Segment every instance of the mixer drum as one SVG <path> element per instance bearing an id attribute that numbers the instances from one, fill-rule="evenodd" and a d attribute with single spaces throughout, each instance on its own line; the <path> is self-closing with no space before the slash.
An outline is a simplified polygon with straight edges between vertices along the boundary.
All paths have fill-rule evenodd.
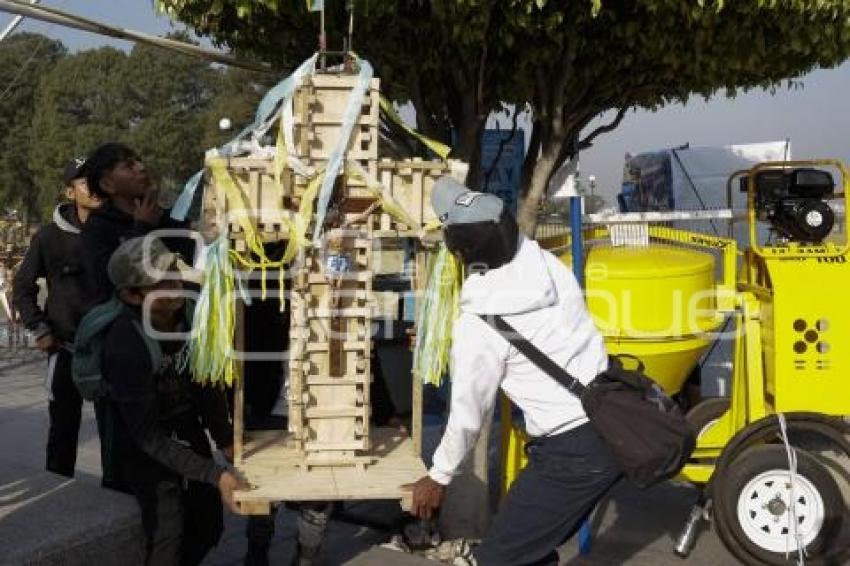
<path id="1" fill-rule="evenodd" d="M 716 310 L 714 257 L 709 253 L 663 244 L 654 244 L 647 247 L 614 247 L 606 244 L 590 247 L 585 267 L 587 305 L 605 339 L 609 354 L 629 354 L 637 357 L 646 365 L 646 372 L 670 394 L 678 392 L 711 341 L 711 332 L 719 328 L 723 320 Z M 572 268 L 571 254 L 564 254 L 560 259 Z"/>

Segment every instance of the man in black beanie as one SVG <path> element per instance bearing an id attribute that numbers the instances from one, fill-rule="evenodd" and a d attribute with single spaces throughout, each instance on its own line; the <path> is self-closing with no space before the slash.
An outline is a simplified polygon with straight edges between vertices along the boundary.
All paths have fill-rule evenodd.
<path id="1" fill-rule="evenodd" d="M 500 388 L 523 412 L 526 429 L 532 440 L 526 445 L 529 463 L 514 482 L 475 555 L 480 565 L 558 564 L 557 547 L 570 537 L 604 494 L 622 475 L 607 447 L 591 426 L 578 398 L 511 345 L 488 321 L 498 316 L 551 359 L 585 384 L 607 369 L 608 361 L 603 341 L 586 307 L 583 293 L 571 271 L 560 260 L 520 233 L 514 220 L 497 196 L 473 191 L 445 176 L 434 185 L 431 204 L 443 225 L 446 246 L 465 266 L 465 277 L 460 293 L 459 314 L 453 325 L 451 351 L 451 395 L 449 420 L 428 474 L 413 485 L 412 513 L 430 518 L 441 504 L 447 488 L 492 412 Z"/>

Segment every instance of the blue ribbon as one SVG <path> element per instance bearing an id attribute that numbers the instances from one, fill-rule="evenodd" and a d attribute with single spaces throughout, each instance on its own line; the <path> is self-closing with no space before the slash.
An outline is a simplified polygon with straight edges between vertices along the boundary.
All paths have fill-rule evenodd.
<path id="1" fill-rule="evenodd" d="M 253 123 L 244 129 L 231 140 L 217 149 L 219 156 L 230 157 L 236 153 L 240 142 L 264 128 L 278 110 L 282 102 L 292 96 L 304 76 L 314 72 L 318 54 L 316 53 L 301 64 L 296 71 L 281 81 L 266 93 L 258 106 Z M 180 221 L 185 220 L 193 202 L 198 188 L 201 184 L 203 177 L 203 169 L 194 174 L 187 182 L 174 204 L 171 211 L 171 218 Z"/>
<path id="2" fill-rule="evenodd" d="M 341 136 L 339 142 L 330 157 L 319 194 L 319 200 L 316 213 L 316 231 L 314 239 L 318 239 L 321 234 L 328 204 L 333 192 L 333 186 L 341 168 L 343 156 L 348 146 L 354 125 L 360 114 L 363 100 L 373 74 L 373 69 L 368 61 L 358 59 L 360 70 L 357 82 L 349 97 L 341 128 Z"/>

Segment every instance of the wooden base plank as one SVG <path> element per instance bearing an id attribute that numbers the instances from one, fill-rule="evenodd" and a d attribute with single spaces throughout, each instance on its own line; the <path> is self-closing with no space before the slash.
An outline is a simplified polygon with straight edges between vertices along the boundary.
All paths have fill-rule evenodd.
<path id="1" fill-rule="evenodd" d="M 271 511 L 271 501 L 237 501 L 237 507 L 241 515 L 268 515 Z"/>
<path id="2" fill-rule="evenodd" d="M 411 439 L 394 428 L 373 428 L 371 433 L 373 449 L 367 454 L 374 459 L 374 463 L 363 468 L 355 466 L 313 467 L 304 469 L 302 453 L 292 448 L 284 431 L 262 431 L 247 433 L 245 456 L 239 470 L 255 488 L 236 492 L 235 499 L 241 503 L 274 503 L 288 501 L 320 501 L 386 499 L 402 500 L 402 505 L 409 504 L 410 492 L 401 487 L 406 484 L 413 483 L 428 472 L 418 454 L 414 453 Z"/>

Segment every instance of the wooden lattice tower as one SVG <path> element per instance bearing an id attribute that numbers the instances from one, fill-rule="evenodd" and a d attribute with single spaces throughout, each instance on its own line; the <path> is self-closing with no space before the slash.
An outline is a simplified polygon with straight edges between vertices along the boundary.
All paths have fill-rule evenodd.
<path id="1" fill-rule="evenodd" d="M 414 380 L 413 426 L 409 437 L 400 436 L 398 431 L 375 429 L 369 425 L 373 314 L 376 304 L 372 287 L 377 249 L 390 248 L 403 238 L 415 237 L 433 216 L 429 204 L 431 187 L 437 178 L 450 172 L 449 163 L 416 159 L 395 161 L 379 158 L 379 80 L 371 80 L 345 153 L 343 170 L 336 180 L 322 236 L 314 246 L 304 246 L 294 261 L 289 296 L 290 305 L 289 384 L 289 430 L 284 434 L 243 432 L 241 420 L 243 383 L 236 383 L 235 461 L 258 488 L 239 497 L 245 512 L 264 512 L 270 502 L 290 500 L 329 499 L 405 498 L 399 485 L 417 479 L 424 471 L 419 452 L 421 425 L 421 385 Z M 290 145 L 299 163 L 290 163 L 276 176 L 274 155 L 228 158 L 226 168 L 239 189 L 246 208 L 264 242 L 282 242 L 290 237 L 286 216 L 298 210 L 309 186 L 309 179 L 295 171 L 303 165 L 313 171 L 323 170 L 341 137 L 343 115 L 357 78 L 351 75 L 321 74 L 308 77 L 294 94 Z M 235 205 L 215 179 L 205 191 L 203 230 L 216 233 L 225 221 L 235 250 L 246 252 L 245 233 L 231 214 Z M 414 225 L 402 224 L 378 206 L 376 195 L 363 178 L 362 172 L 381 183 L 410 216 Z M 424 254 L 416 256 L 415 288 L 424 282 Z M 243 310 L 237 307 L 236 349 L 243 345 Z M 306 234 L 315 237 L 315 215 Z"/>

